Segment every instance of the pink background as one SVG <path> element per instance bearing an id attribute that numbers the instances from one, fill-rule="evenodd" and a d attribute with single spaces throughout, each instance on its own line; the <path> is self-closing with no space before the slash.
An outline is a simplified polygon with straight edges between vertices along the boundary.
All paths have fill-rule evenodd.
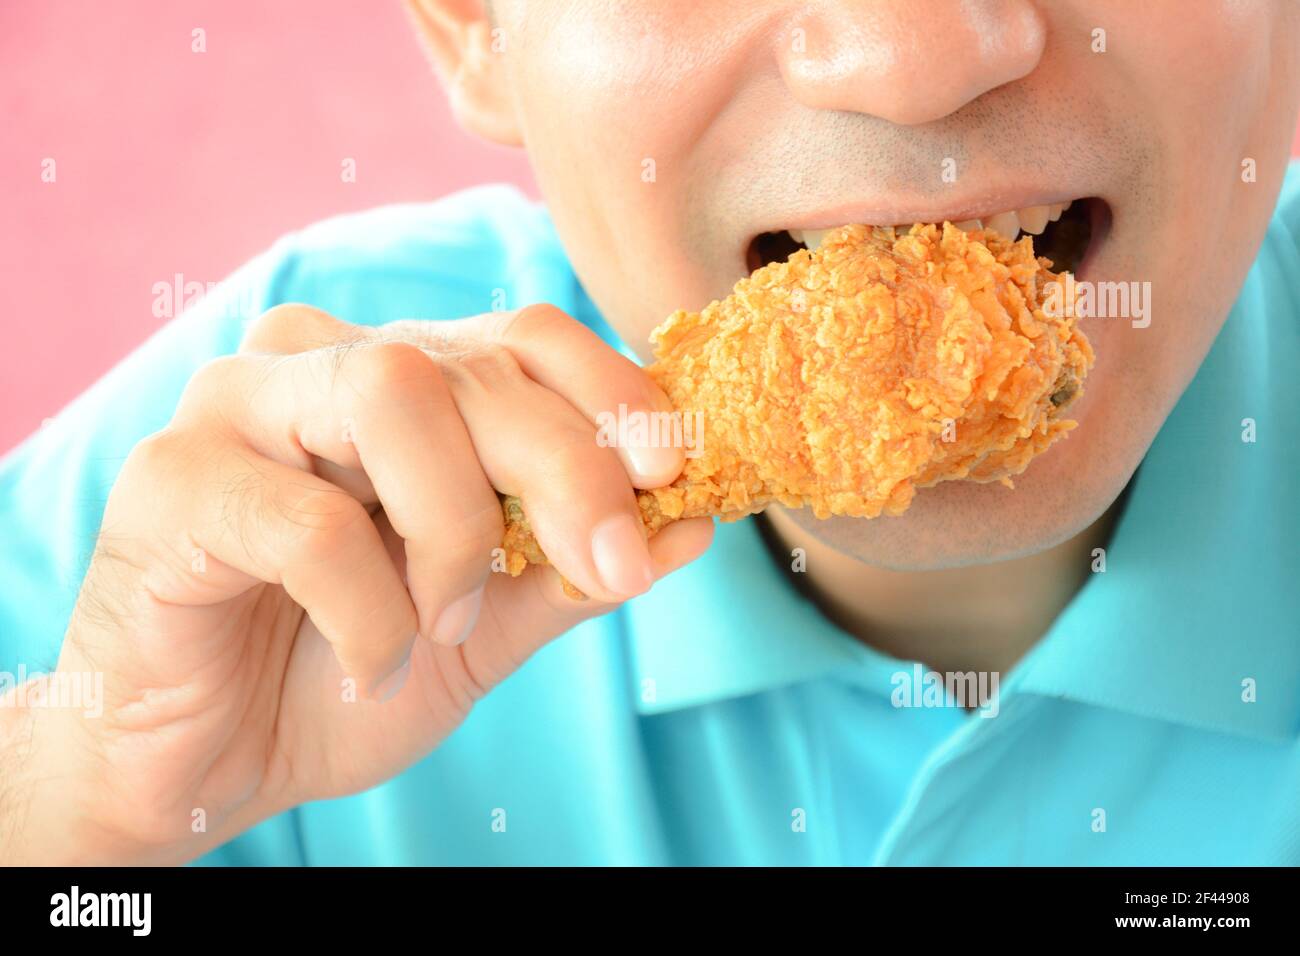
<path id="1" fill-rule="evenodd" d="M 136 0 L 108 3 L 85 0 L 0 0 L 0 288 L 5 309 L 0 344 L 0 453 L 17 443 L 165 322 L 152 316 L 153 284 L 183 272 L 186 280 L 217 281 L 287 231 L 332 214 L 395 201 L 426 200 L 479 182 L 507 180 L 535 192 L 523 153 L 485 145 L 461 132 L 452 121 L 443 95 L 399 0 Z M 191 29 L 206 29 L 207 53 L 191 53 Z M 356 159 L 357 182 L 345 185 L 340 176 L 344 157 Z M 42 160 L 56 160 L 56 183 L 41 182 Z"/>
<path id="2" fill-rule="evenodd" d="M 0 9 L 0 289 L 4 292 L 0 360 L 0 453 L 38 426 L 163 323 L 151 313 L 153 284 L 181 272 L 187 281 L 214 282 L 292 228 L 331 214 L 393 201 L 429 199 L 477 182 L 507 180 L 535 192 L 523 155 L 476 142 L 457 130 L 398 0 L 272 0 L 262 3 L 209 0 L 144 0 L 104 3 L 87 0 L 2 0 Z M 191 53 L 191 29 L 206 30 L 207 53 Z M 340 181 L 343 158 L 357 160 L 357 183 Z M 57 182 L 41 182 L 41 163 L 48 157 L 56 161 Z"/>

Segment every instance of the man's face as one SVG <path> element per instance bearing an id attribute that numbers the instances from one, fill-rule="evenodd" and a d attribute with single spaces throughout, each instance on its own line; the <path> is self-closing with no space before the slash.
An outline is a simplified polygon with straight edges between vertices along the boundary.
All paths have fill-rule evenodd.
<path id="1" fill-rule="evenodd" d="M 1071 409 L 1080 426 L 1016 479 L 1016 488 L 951 482 L 922 492 L 900 518 L 816 520 L 805 511 L 791 514 L 816 537 L 866 562 L 900 569 L 954 566 L 1038 551 L 1079 532 L 1115 500 L 1205 355 L 1258 248 L 1284 170 L 1300 92 L 1300 17 L 1295 0 L 1051 0 L 827 0 L 813 4 L 775 0 L 499 0 L 492 8 L 505 41 L 504 69 L 519 128 L 555 222 L 580 278 L 611 324 L 646 358 L 648 333 L 676 308 L 699 309 L 782 248 L 781 231 L 861 222 L 883 224 L 972 219 L 1073 200 L 1073 230 L 1087 234 L 1086 252 L 1070 259 L 1080 281 L 1151 283 L 1148 315 L 1082 320 L 1098 356 L 1083 397 Z"/>

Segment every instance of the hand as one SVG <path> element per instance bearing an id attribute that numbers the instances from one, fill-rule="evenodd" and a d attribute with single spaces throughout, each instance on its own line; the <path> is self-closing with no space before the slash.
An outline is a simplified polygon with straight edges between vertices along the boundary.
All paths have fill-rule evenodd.
<path id="1" fill-rule="evenodd" d="M 708 518 L 682 522 L 645 541 L 633 490 L 669 483 L 682 468 L 681 449 L 600 447 L 595 422 L 600 411 L 667 411 L 669 401 L 642 371 L 560 310 L 544 306 L 441 323 L 399 322 L 373 330 L 352 326 L 300 305 L 267 312 L 252 328 L 240 354 L 216 360 L 194 375 L 169 426 L 135 447 L 110 494 L 98 543 L 59 660 L 60 673 L 102 672 L 105 710 L 97 720 L 63 709 L 28 713 L 25 820 L 10 852 L 40 863 L 56 846 L 64 859 L 86 862 L 170 862 L 191 859 L 264 818 L 305 801 L 351 793 L 375 785 L 427 754 L 459 724 L 473 705 L 546 641 L 649 587 L 652 581 L 702 554 L 713 533 Z M 518 578 L 490 571 L 503 528 L 499 493 L 520 495 L 552 567 L 534 567 Z M 561 574 L 591 597 L 581 602 L 564 595 Z"/>

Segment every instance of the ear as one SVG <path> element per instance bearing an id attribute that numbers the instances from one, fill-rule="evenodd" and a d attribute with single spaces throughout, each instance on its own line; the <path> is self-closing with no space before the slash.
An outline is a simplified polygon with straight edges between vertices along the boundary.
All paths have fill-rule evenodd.
<path id="1" fill-rule="evenodd" d="M 406 5 L 420 33 L 425 48 L 447 91 L 453 112 L 460 125 L 471 133 L 505 146 L 522 146 L 522 138 L 504 67 L 505 35 L 490 20 L 483 0 L 406 0 Z"/>

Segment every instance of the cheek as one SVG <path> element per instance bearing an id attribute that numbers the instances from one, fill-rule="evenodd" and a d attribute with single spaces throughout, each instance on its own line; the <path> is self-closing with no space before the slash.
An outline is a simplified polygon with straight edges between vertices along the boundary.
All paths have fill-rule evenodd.
<path id="1" fill-rule="evenodd" d="M 673 0 L 602 0 L 552 13 L 545 4 L 523 4 L 516 30 L 529 39 L 512 52 L 509 68 L 529 153 L 541 190 L 573 266 L 598 306 L 631 346 L 643 351 L 649 332 L 677 307 L 700 307 L 717 295 L 718 262 L 707 260 L 712 250 L 687 249 L 685 243 L 704 209 L 690 199 L 706 176 L 703 145 L 717 114 L 732 99 L 740 47 L 734 32 L 746 28 L 737 16 L 723 17 L 719 5 Z"/>
<path id="2" fill-rule="evenodd" d="M 1194 5 L 1122 4 L 1111 37 L 1112 51 L 1132 74 L 1133 98 L 1144 102 L 1150 138 L 1168 144 L 1162 152 L 1167 181 L 1179 191 L 1169 197 L 1178 216 L 1206 227 L 1227 227 L 1224 240 L 1246 239 L 1266 219 L 1271 205 L 1267 190 L 1239 191 L 1243 161 L 1271 156 L 1279 140 L 1280 117 L 1295 100 L 1294 50 L 1285 51 L 1281 39 L 1296 43 L 1295 30 L 1285 29 L 1283 7 L 1292 0 L 1205 0 Z"/>
<path id="3" fill-rule="evenodd" d="M 1295 32 L 1278 16 L 1283 4 L 1226 0 L 1194 5 L 1195 15 L 1170 16 L 1170 5 L 1117 3 L 1089 10 L 1107 30 L 1109 69 L 1097 75 L 1104 84 L 1110 76 L 1112 102 L 1134 105 L 1136 154 L 1124 183 L 1118 189 L 1118 211 L 1110 250 L 1097 279 L 1150 282 L 1151 326 L 1141 330 L 1120 322 L 1087 328 L 1099 355 L 1097 380 L 1111 382 L 1117 393 L 1133 397 L 1142 392 L 1167 397 L 1163 405 L 1134 413 L 1155 429 L 1192 377 L 1221 326 L 1263 236 L 1286 163 L 1290 124 L 1278 120 L 1294 113 L 1297 98 L 1294 53 L 1284 54 L 1285 43 L 1296 44 Z"/>
<path id="4" fill-rule="evenodd" d="M 673 189 L 687 144 L 673 118 L 680 99 L 664 38 L 674 36 L 670 28 L 647 21 L 648 15 L 620 3 L 584 4 L 582 14 L 541 12 L 526 17 L 516 28 L 529 40 L 512 53 L 509 68 L 527 148 L 541 190 L 574 267 L 599 307 L 633 345 L 639 345 L 664 316 L 646 301 L 653 293 L 646 267 L 673 229 Z"/>
<path id="5" fill-rule="evenodd" d="M 511 60 L 513 86 L 519 99 L 529 150 L 540 176 L 575 193 L 598 191 L 604 204 L 613 199 L 619 206 L 604 217 L 611 220 L 633 208 L 644 206 L 652 191 L 634 189 L 635 184 L 652 184 L 680 169 L 680 160 L 691 144 L 691 80 L 702 81 L 704 74 L 692 76 L 692 35 L 670 16 L 678 2 L 630 3 L 623 0 L 607 0 L 601 3 L 576 5 L 582 12 L 538 13 L 519 27 L 528 40 Z"/>

